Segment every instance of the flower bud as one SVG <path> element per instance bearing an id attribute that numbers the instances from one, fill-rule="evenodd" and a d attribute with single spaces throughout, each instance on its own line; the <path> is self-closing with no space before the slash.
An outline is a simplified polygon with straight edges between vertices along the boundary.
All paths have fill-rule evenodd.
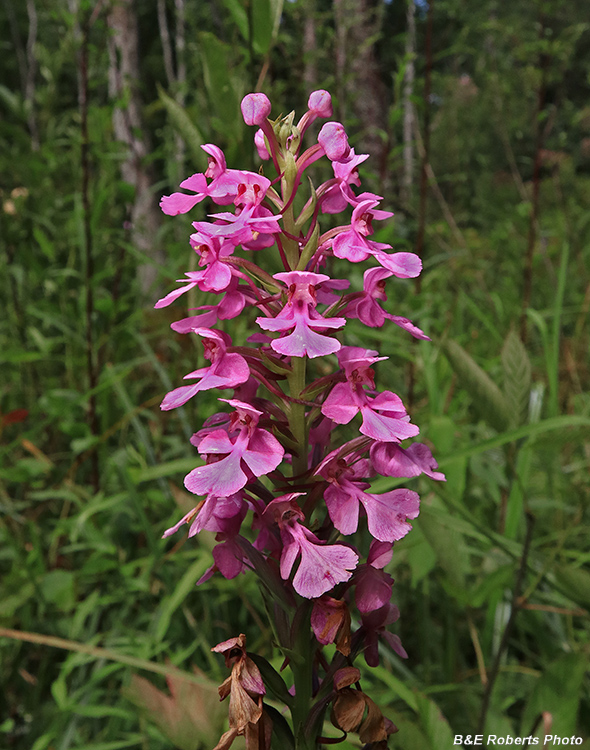
<path id="1" fill-rule="evenodd" d="M 309 110 L 319 117 L 326 118 L 331 117 L 333 113 L 331 95 L 326 90 L 318 90 L 313 92 L 312 92 L 308 100 L 308 106 Z"/>
<path id="2" fill-rule="evenodd" d="M 241 103 L 241 109 L 244 120 L 247 125 L 253 125 L 260 126 L 267 118 L 271 111 L 271 105 L 270 101 L 266 95 L 262 93 L 252 93 L 245 96 Z"/>
<path id="3" fill-rule="evenodd" d="M 350 152 L 347 135 L 341 123 L 335 122 L 328 122 L 322 128 L 318 136 L 318 142 L 322 147 L 327 157 L 332 161 L 341 161 L 347 158 Z"/>
<path id="4" fill-rule="evenodd" d="M 262 160 L 266 160 L 270 159 L 270 154 L 267 148 L 263 131 L 260 129 L 258 129 L 254 137 L 254 142 L 259 156 Z"/>

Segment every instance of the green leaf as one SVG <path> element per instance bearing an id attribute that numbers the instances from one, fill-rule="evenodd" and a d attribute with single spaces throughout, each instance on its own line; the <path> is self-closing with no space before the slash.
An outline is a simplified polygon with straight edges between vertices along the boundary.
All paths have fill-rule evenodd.
<path id="1" fill-rule="evenodd" d="M 469 562 L 464 540 L 462 535 L 455 526 L 453 519 L 446 511 L 435 508 L 423 502 L 421 506 L 420 514 L 415 523 L 419 526 L 434 552 L 438 563 L 448 576 L 453 586 L 460 590 L 465 590 L 465 571 L 469 569 Z"/>
<path id="2" fill-rule="evenodd" d="M 484 419 L 493 427 L 500 432 L 505 430 L 511 425 L 511 418 L 510 409 L 506 399 L 498 387 L 489 376 L 457 342 L 452 340 L 447 340 L 442 343 L 441 347 L 457 376 L 460 383 L 470 395 L 475 407 Z"/>
<path id="3" fill-rule="evenodd" d="M 290 708 L 293 702 L 293 697 L 289 694 L 288 689 L 284 681 L 280 675 L 265 658 L 257 654 L 248 652 L 248 655 L 259 669 L 265 685 L 279 701 L 281 701 Z"/>
<path id="4" fill-rule="evenodd" d="M 581 568 L 570 565 L 556 565 L 553 569 L 554 574 L 557 582 L 565 594 L 573 601 L 585 607 L 590 607 L 590 572 Z"/>
<path id="5" fill-rule="evenodd" d="M 133 482 L 137 484 L 190 471 L 194 468 L 199 459 L 195 456 L 181 459 L 177 459 L 152 466 L 144 468 L 132 467 L 129 468 L 129 474 Z"/>
<path id="6" fill-rule="evenodd" d="M 234 55 L 234 50 L 228 45 L 222 42 L 213 34 L 209 32 L 200 32 L 199 37 L 201 54 L 203 66 L 204 79 L 209 101 L 223 128 L 226 135 L 237 137 L 242 128 L 242 122 L 239 114 L 240 96 L 235 87 L 237 80 L 234 69 L 228 63 Z"/>
<path id="7" fill-rule="evenodd" d="M 247 13 L 240 0 L 223 0 L 225 6 L 229 12 L 233 20 L 240 32 L 245 42 L 247 42 L 249 37 L 249 26 Z"/>
<path id="8" fill-rule="evenodd" d="M 516 429 L 504 432 L 475 445 L 455 451 L 452 455 L 437 457 L 440 467 L 445 468 L 451 464 L 464 459 L 521 439 L 527 437 L 534 437 L 543 435 L 554 430 L 560 431 L 574 427 L 590 428 L 590 418 L 576 415 L 562 415 L 536 423 L 525 425 Z M 380 484 L 379 487 L 382 491 L 385 486 Z"/>
<path id="9" fill-rule="evenodd" d="M 272 42 L 274 21 L 271 10 L 271 4 L 270 0 L 252 0 L 251 10 L 252 34 L 252 43 L 254 50 L 257 54 L 264 55 L 268 53 Z"/>
<path id="10" fill-rule="evenodd" d="M 441 416 L 433 416 L 430 421 L 428 429 L 428 436 L 435 447 L 435 454 L 448 455 L 453 451 L 457 429 L 455 422 L 448 416 L 443 415 Z M 463 459 L 450 466 L 445 473 L 446 477 L 446 488 L 460 501 L 463 497 L 466 485 L 467 459 Z"/>
<path id="11" fill-rule="evenodd" d="M 405 702 L 408 707 L 417 712 L 419 709 L 419 704 L 416 692 L 410 689 L 405 682 L 396 677 L 388 671 L 383 666 L 377 666 L 372 670 L 373 674 L 393 691 L 399 698 Z"/>
<path id="12" fill-rule="evenodd" d="M 439 750 L 443 748 L 450 748 L 453 746 L 454 736 L 446 719 L 437 705 L 431 699 L 424 695 L 418 693 L 417 697 L 418 709 L 421 721 L 421 729 L 427 737 L 430 743 L 431 750 Z"/>
<path id="13" fill-rule="evenodd" d="M 63 570 L 55 570 L 46 574 L 40 583 L 40 589 L 47 600 L 63 611 L 69 611 L 75 606 L 74 581 L 74 575 L 72 572 Z"/>
<path id="14" fill-rule="evenodd" d="M 158 85 L 158 94 L 167 112 L 173 126 L 182 137 L 194 160 L 196 166 L 201 170 L 205 170 L 207 165 L 206 155 L 201 148 L 205 141 L 199 129 L 191 120 L 186 110 L 182 107 Z"/>
<path id="15" fill-rule="evenodd" d="M 511 329 L 505 340 L 501 355 L 504 372 L 504 393 L 511 416 L 511 426 L 517 427 L 524 423 L 527 417 L 531 383 L 531 364 L 526 350 L 517 333 Z"/>
<path id="16" fill-rule="evenodd" d="M 533 453 L 531 446 L 531 440 L 521 448 L 518 454 L 515 470 L 515 475 L 507 502 L 507 506 L 505 529 L 505 535 L 511 539 L 516 539 L 518 534 L 519 527 L 523 520 L 523 509 L 525 501 L 525 495 L 526 489 L 529 485 L 529 478 Z"/>
<path id="17" fill-rule="evenodd" d="M 157 643 L 163 640 L 168 630 L 172 616 L 178 607 L 183 603 L 187 596 L 193 589 L 198 579 L 202 576 L 209 564 L 208 556 L 203 555 L 188 568 L 176 586 L 171 596 L 167 597 L 162 604 L 158 613 L 154 638 Z"/>
<path id="18" fill-rule="evenodd" d="M 141 746 L 144 744 L 145 737 L 141 734 L 133 734 L 123 740 L 86 744 L 77 746 L 75 750 L 123 750 L 126 748 Z"/>
<path id="19" fill-rule="evenodd" d="M 576 732 L 577 716 L 580 701 L 582 682 L 584 678 L 588 664 L 588 656 L 582 653 L 565 655 L 550 664 L 545 670 L 542 676 L 536 684 L 524 710 L 521 727 L 521 734 L 527 734 L 530 730 L 539 714 L 543 712 L 551 713 L 553 720 L 551 732 L 554 736 L 570 736 Z"/>
<path id="20" fill-rule="evenodd" d="M 56 249 L 54 244 L 37 224 L 32 227 L 33 235 L 45 257 L 50 261 L 54 261 Z"/>
<path id="21" fill-rule="evenodd" d="M 482 606 L 488 602 L 492 593 L 498 590 L 504 590 L 512 584 L 514 573 L 514 565 L 510 564 L 506 564 L 499 567 L 487 575 L 480 583 L 473 587 L 468 593 L 468 601 L 471 607 L 478 608 Z"/>
<path id="22" fill-rule="evenodd" d="M 277 747 L 286 750 L 294 750 L 295 746 L 292 731 L 284 716 L 275 708 L 264 703 L 264 708 L 270 717 L 273 723 L 273 736 L 275 736 L 277 741 Z"/>

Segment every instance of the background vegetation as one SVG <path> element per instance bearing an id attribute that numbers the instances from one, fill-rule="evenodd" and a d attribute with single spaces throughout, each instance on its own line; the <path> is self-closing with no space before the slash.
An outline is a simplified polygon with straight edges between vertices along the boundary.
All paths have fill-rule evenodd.
<path id="1" fill-rule="evenodd" d="M 271 95 L 275 112 L 302 111 L 311 89 L 330 89 L 357 151 L 371 150 L 362 178 L 397 214 L 377 238 L 422 254 L 425 268 L 421 281 L 390 284 L 390 311 L 413 318 L 434 340 L 418 343 L 391 327 L 365 334 L 348 324 L 355 344 L 378 347 L 390 360 L 379 365 L 378 378 L 401 395 L 448 476 L 446 485 L 414 479 L 424 504 L 412 534 L 396 547 L 391 568 L 407 661 L 384 649 L 381 666 L 364 677 L 371 694 L 400 729 L 391 748 L 447 749 L 456 733 L 531 734 L 590 735 L 589 631 L 590 585 L 589 549 L 590 375 L 588 358 L 590 294 L 590 32 L 585 0 L 379 2 L 375 0 L 165 0 L 106 2 L 83 0 L 2 0 L 0 75 L 0 280 L 4 311 L 0 323 L 0 457 L 0 747 L 20 750 L 212 748 L 222 730 L 226 706 L 218 707 L 215 687 L 226 671 L 208 649 L 224 639 L 245 631 L 251 647 L 276 662 L 253 577 L 194 585 L 210 563 L 211 538 L 161 540 L 161 534 L 189 502 L 181 481 L 195 461 L 188 437 L 214 409 L 213 395 L 172 413 L 160 413 L 158 402 L 201 357 L 199 346 L 167 328 L 182 312 L 152 311 L 153 302 L 186 268 L 189 219 L 160 217 L 156 201 L 187 175 L 204 167 L 200 142 L 222 145 L 231 165 L 254 166 L 251 136 L 238 117 L 241 96 L 257 87 Z"/>

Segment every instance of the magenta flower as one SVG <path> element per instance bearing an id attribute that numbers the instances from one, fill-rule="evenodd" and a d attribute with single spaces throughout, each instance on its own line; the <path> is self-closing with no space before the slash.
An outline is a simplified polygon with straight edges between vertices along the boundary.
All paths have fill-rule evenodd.
<path id="1" fill-rule="evenodd" d="M 387 625 L 391 624 L 397 621 L 400 615 L 398 606 L 388 603 L 379 609 L 367 613 L 362 616 L 362 624 L 365 631 L 365 649 L 364 654 L 366 662 L 369 666 L 374 667 L 379 666 L 378 641 L 380 637 L 384 639 L 393 650 L 402 658 L 407 658 L 408 654 L 403 647 L 399 636 L 393 634 L 386 630 Z"/>
<path id="2" fill-rule="evenodd" d="M 332 161 L 341 161 L 347 159 L 350 153 L 350 148 L 345 130 L 341 123 L 335 122 L 328 122 L 322 128 L 318 136 L 318 142 L 323 149 L 327 157 Z"/>
<path id="3" fill-rule="evenodd" d="M 436 481 L 446 481 L 445 475 L 441 472 L 436 471 L 438 464 L 427 446 L 420 443 L 414 443 L 405 449 L 394 443 L 375 442 L 371 447 L 370 454 L 371 460 L 376 471 L 383 476 L 388 476 L 409 478 L 417 476 L 423 473 Z"/>
<path id="4" fill-rule="evenodd" d="M 419 512 L 419 497 L 417 493 L 406 489 L 398 489 L 378 495 L 366 492 L 370 485 L 362 479 L 368 472 L 368 462 L 363 460 L 349 466 L 344 459 L 334 459 L 323 464 L 320 472 L 330 484 L 323 494 L 330 517 L 336 529 L 348 536 L 358 529 L 359 510 L 362 505 L 366 513 L 369 532 L 373 538 L 383 542 L 394 542 L 404 537 L 412 528 L 408 520 L 416 518 Z"/>
<path id="5" fill-rule="evenodd" d="M 232 202 L 237 192 L 237 180 L 240 173 L 236 170 L 227 170 L 224 155 L 220 148 L 212 144 L 206 144 L 201 147 L 208 155 L 208 168 L 204 174 L 200 173 L 194 174 L 180 184 L 181 188 L 192 191 L 194 195 L 176 192 L 169 196 L 165 196 L 161 199 L 160 206 L 163 212 L 172 216 L 186 213 L 205 198 L 209 197 L 218 204 L 228 204 Z M 207 183 L 207 178 L 211 178 L 211 182 Z"/>
<path id="6" fill-rule="evenodd" d="M 218 497 L 214 495 L 209 495 L 194 508 L 182 517 L 176 524 L 165 531 L 162 538 L 166 538 L 177 532 L 183 525 L 190 524 L 188 535 L 190 539 L 202 530 L 206 530 L 226 533 L 224 534 L 238 533 L 240 524 L 248 510 L 241 491 L 227 497 Z M 236 528 L 236 518 L 238 522 Z"/>
<path id="7" fill-rule="evenodd" d="M 409 417 L 398 395 L 386 390 L 372 399 L 362 386 L 367 385 L 374 390 L 374 374 L 370 365 L 384 358 L 375 357 L 376 352 L 352 347 L 343 347 L 339 354 L 339 361 L 345 371 L 347 382 L 336 384 L 322 405 L 321 412 L 338 424 L 346 424 L 352 420 L 356 414 L 361 413 L 363 421 L 360 429 L 361 433 L 378 441 L 387 442 L 399 442 L 407 438 L 416 436 L 419 432 L 419 428 L 409 422 Z"/>
<path id="8" fill-rule="evenodd" d="M 245 96 L 241 103 L 241 110 L 245 123 L 250 126 L 254 125 L 259 126 L 267 119 L 271 111 L 271 105 L 270 101 L 266 95 L 262 93 L 253 93 Z"/>
<path id="9" fill-rule="evenodd" d="M 387 319 L 391 321 L 408 332 L 417 339 L 431 340 L 428 336 L 408 319 L 390 314 L 383 310 L 378 300 L 386 301 L 385 280 L 393 275 L 393 272 L 385 268 L 380 268 L 372 268 L 364 272 L 363 292 L 353 296 L 355 297 L 346 307 L 345 314 L 351 317 L 358 318 L 361 322 L 370 327 L 381 327 Z"/>
<path id="10" fill-rule="evenodd" d="M 194 332 L 203 338 L 205 358 L 211 360 L 211 365 L 194 371 L 186 375 L 185 379 L 199 378 L 199 382 L 194 384 L 177 388 L 167 394 L 161 404 L 161 410 L 169 410 L 181 406 L 200 391 L 209 390 L 213 388 L 232 388 L 246 382 L 250 376 L 250 372 L 247 362 L 239 353 L 227 353 L 227 348 L 231 343 L 231 338 L 225 333 L 203 328 L 195 328 Z"/>
<path id="11" fill-rule="evenodd" d="M 356 205 L 359 201 L 351 189 L 350 185 L 360 186 L 361 182 L 358 172 L 358 166 L 369 158 L 368 154 L 356 155 L 354 149 L 350 149 L 349 157 L 344 161 L 332 162 L 335 178 L 328 181 L 318 189 L 318 196 L 321 202 L 321 209 L 323 213 L 333 214 L 343 212 L 349 204 Z"/>
<path id="12" fill-rule="evenodd" d="M 287 304 L 275 318 L 257 317 L 256 322 L 265 330 L 280 332 L 294 330 L 291 334 L 272 341 L 271 346 L 277 352 L 287 356 L 308 357 L 313 358 L 337 352 L 341 346 L 339 341 L 319 332 L 342 328 L 346 322 L 344 318 L 324 318 L 315 309 L 317 302 L 315 287 L 324 281 L 330 281 L 327 275 L 309 272 L 294 271 L 290 272 L 275 274 L 275 278 L 289 286 Z"/>
<path id="13" fill-rule="evenodd" d="M 392 589 L 394 582 L 393 578 L 382 570 L 376 568 L 369 564 L 360 566 L 355 573 L 354 579 L 355 589 L 355 602 L 358 610 L 364 615 L 380 609 L 391 601 Z"/>
<path id="14" fill-rule="evenodd" d="M 327 118 L 332 116 L 333 110 L 331 96 L 326 90 L 318 90 L 311 93 L 308 100 L 308 111 L 302 117 L 298 123 L 297 128 L 300 134 L 303 135 L 311 124 L 318 118 Z"/>
<path id="15" fill-rule="evenodd" d="M 255 132 L 254 141 L 259 156 L 263 161 L 269 160 L 271 156 L 266 145 L 264 133 L 261 128 Z"/>
<path id="16" fill-rule="evenodd" d="M 201 454 L 214 461 L 191 471 L 186 477 L 184 483 L 189 492 L 199 495 L 213 494 L 225 497 L 240 491 L 253 477 L 259 477 L 272 471 L 281 463 L 285 450 L 270 432 L 256 426 L 262 412 L 241 401 L 220 399 L 227 402 L 237 410 L 231 417 L 231 428 L 237 433 L 232 437 L 224 430 L 213 430 L 199 442 L 198 449 Z"/>
<path id="17" fill-rule="evenodd" d="M 235 247 L 229 241 L 197 232 L 190 237 L 190 244 L 200 257 L 199 264 L 203 270 L 184 273 L 187 279 L 178 279 L 177 283 L 184 283 L 184 286 L 178 288 L 159 300 L 155 305 L 156 309 L 167 306 L 192 288 L 197 287 L 203 291 L 223 292 L 230 287 L 234 273 L 234 267 L 226 261 L 234 252 Z M 202 327 L 206 327 L 203 323 Z"/>
<path id="18" fill-rule="evenodd" d="M 345 227 L 331 240 L 333 252 L 336 257 L 346 259 L 352 262 L 360 262 L 372 255 L 383 267 L 388 269 L 396 276 L 400 278 L 412 278 L 418 276 L 421 270 L 421 260 L 416 254 L 403 252 L 390 254 L 383 251 L 390 245 L 366 239 L 373 234 L 372 222 L 375 219 L 380 220 L 394 216 L 391 212 L 375 209 L 379 202 L 376 196 L 371 196 L 359 202 L 353 211 L 350 227 Z"/>
<path id="19" fill-rule="evenodd" d="M 327 545 L 319 540 L 315 535 L 300 523 L 305 518 L 294 499 L 299 493 L 292 493 L 273 500 L 267 507 L 266 513 L 272 513 L 279 525 L 283 547 L 280 564 L 281 578 L 287 579 L 297 558 L 301 555 L 301 561 L 293 579 L 294 590 L 305 598 L 318 598 L 338 584 L 349 580 L 358 562 L 358 555 L 350 548 L 343 545 Z"/>
<path id="20" fill-rule="evenodd" d="M 210 305 L 202 306 L 195 309 L 205 311 L 197 315 L 188 317 L 171 324 L 171 328 L 178 333 L 189 333 L 198 328 L 209 328 L 217 323 L 218 319 L 225 320 L 232 319 L 240 315 L 246 305 L 256 301 L 250 288 L 238 284 L 238 280 L 234 275 L 221 300 L 217 305 Z M 179 294 L 184 293 L 185 289 L 181 289 Z"/>
<path id="21" fill-rule="evenodd" d="M 310 94 L 308 101 L 308 106 L 309 110 L 318 117 L 325 118 L 331 117 L 333 113 L 332 101 L 330 93 L 324 90 L 316 90 Z"/>
<path id="22" fill-rule="evenodd" d="M 200 232 L 213 236 L 227 238 L 235 247 L 239 244 L 249 247 L 251 243 L 258 241 L 254 248 L 269 246 L 267 242 L 274 241 L 273 234 L 280 231 L 279 221 L 282 216 L 273 214 L 270 210 L 262 206 L 252 204 L 238 210 L 235 214 L 225 212 L 213 215 L 215 223 L 203 222 L 194 222 L 193 226 Z M 259 235 L 271 235 L 270 239 L 266 236 L 262 245 L 259 240 Z"/>

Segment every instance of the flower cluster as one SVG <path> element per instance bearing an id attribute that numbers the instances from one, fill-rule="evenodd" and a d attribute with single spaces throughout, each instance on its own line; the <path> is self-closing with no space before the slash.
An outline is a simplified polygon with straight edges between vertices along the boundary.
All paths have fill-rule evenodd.
<path id="1" fill-rule="evenodd" d="M 380 327 L 389 320 L 417 338 L 428 338 L 411 320 L 385 312 L 386 282 L 392 277 L 415 278 L 422 267 L 416 254 L 391 251 L 391 246 L 373 240 L 373 224 L 393 216 L 379 207 L 381 196 L 352 189 L 361 187 L 358 168 L 369 156 L 355 154 L 340 123 L 329 121 L 321 127 L 316 142 L 304 149 L 304 136 L 315 119 L 332 117 L 330 94 L 318 90 L 309 97 L 308 110 L 296 124 L 293 115 L 270 121 L 271 104 L 265 94 L 250 94 L 241 102 L 244 121 L 258 128 L 254 140 L 259 157 L 273 165 L 259 173 L 228 168 L 222 150 L 211 144 L 204 145 L 209 167 L 181 183 L 182 191 L 162 198 L 161 209 L 168 215 L 185 214 L 204 199 L 225 209 L 194 223 L 189 245 L 198 257 L 198 270 L 187 273 L 180 286 L 156 303 L 164 308 L 194 286 L 219 298 L 171 326 L 176 332 L 197 334 L 210 364 L 184 376 L 192 383 L 176 388 L 164 397 L 161 409 L 174 410 L 204 390 L 232 390 L 223 410 L 209 418 L 191 440 L 203 461 L 185 477 L 185 488 L 202 499 L 165 536 L 188 524 L 190 537 L 205 529 L 216 533 L 213 564 L 202 580 L 217 572 L 229 579 L 251 568 L 286 611 L 305 611 L 319 649 L 330 642 L 345 656 L 362 649 L 369 664 L 378 664 L 377 638 L 382 637 L 402 656 L 406 655 L 397 636 L 385 630 L 400 614 L 391 602 L 393 579 L 383 570 L 391 559 L 393 544 L 408 533 L 420 509 L 418 493 L 404 488 L 378 494 L 369 491 L 374 476 L 444 478 L 426 444 L 400 445 L 420 433 L 396 393 L 376 390 L 374 366 L 383 359 L 376 351 L 342 344 L 342 331 L 351 317 L 370 327 Z M 368 698 L 344 684 L 334 694 L 337 727 L 361 725 Z M 349 281 L 332 276 L 333 257 L 354 263 L 369 261 L 361 291 L 348 291 Z M 222 326 L 249 308 L 255 308 L 256 333 L 246 342 L 234 342 Z M 329 160 L 334 175 L 299 201 L 305 171 L 320 158 Z M 235 733 L 245 733 L 262 715 L 262 709 L 244 697 L 246 719 L 236 722 Z M 358 419 L 358 436 L 337 446 L 331 443 L 337 425 L 346 425 Z M 271 276 L 257 260 L 268 252 L 278 253 L 284 270 Z M 372 542 L 369 549 L 357 549 L 350 538 L 365 519 Z M 319 216 L 351 212 L 347 222 L 321 232 Z M 353 700 L 358 721 L 340 719 L 344 702 Z M 293 634 L 285 627 L 275 635 L 280 646 L 291 649 Z M 309 361 L 325 357 L 322 376 L 313 378 Z M 360 628 L 351 636 L 351 601 L 360 615 Z M 240 532 L 249 513 L 251 520 L 247 536 Z M 385 724 L 377 718 L 381 742 Z M 265 693 L 261 681 L 254 694 Z M 303 691 L 295 678 L 296 696 Z M 273 181 L 262 172 L 273 172 Z"/>

